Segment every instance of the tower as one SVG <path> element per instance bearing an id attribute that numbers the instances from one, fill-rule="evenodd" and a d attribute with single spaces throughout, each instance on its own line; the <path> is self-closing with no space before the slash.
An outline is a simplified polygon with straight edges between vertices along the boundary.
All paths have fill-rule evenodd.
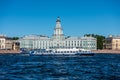
<path id="1" fill-rule="evenodd" d="M 59 17 L 57 17 L 56 24 L 55 28 L 54 29 L 53 39 L 58 40 L 63 40 L 64 38 L 63 30 L 61 26 L 61 22 Z"/>
<path id="2" fill-rule="evenodd" d="M 52 37 L 52 41 L 53 39 L 52 43 L 53 43 L 52 47 L 55 48 L 63 48 L 64 46 L 64 42 L 65 38 L 63 32 L 62 25 L 61 27 L 61 22 L 59 17 L 57 17 L 56 24 L 56 25 L 54 29 L 54 33 Z"/>

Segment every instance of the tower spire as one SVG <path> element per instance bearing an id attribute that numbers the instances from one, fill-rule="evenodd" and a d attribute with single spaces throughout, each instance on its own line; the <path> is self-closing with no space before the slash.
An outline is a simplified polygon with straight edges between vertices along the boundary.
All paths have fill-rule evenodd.
<path id="1" fill-rule="evenodd" d="M 55 22 L 61 22 L 60 19 L 59 15 L 57 18 L 57 21 Z"/>

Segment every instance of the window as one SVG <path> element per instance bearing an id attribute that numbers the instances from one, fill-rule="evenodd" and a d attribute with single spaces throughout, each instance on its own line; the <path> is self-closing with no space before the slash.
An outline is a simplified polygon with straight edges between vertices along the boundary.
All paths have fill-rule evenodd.
<path id="1" fill-rule="evenodd" d="M 2 50 L 4 48 L 3 44 L 2 46 Z"/>
<path id="2" fill-rule="evenodd" d="M 73 41 L 72 42 L 73 44 Z"/>
<path id="3" fill-rule="evenodd" d="M 73 42 L 76 43 L 76 41 Z"/>
<path id="4" fill-rule="evenodd" d="M 66 42 L 67 44 L 67 41 Z"/>
<path id="5" fill-rule="evenodd" d="M 115 41 L 118 42 L 118 40 Z"/>
<path id="6" fill-rule="evenodd" d="M 2 43 L 4 43 L 4 40 L 2 40 Z"/>

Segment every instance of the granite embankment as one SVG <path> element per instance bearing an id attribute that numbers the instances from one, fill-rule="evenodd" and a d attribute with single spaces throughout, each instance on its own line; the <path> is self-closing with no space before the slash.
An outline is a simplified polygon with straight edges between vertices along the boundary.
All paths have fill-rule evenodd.
<path id="1" fill-rule="evenodd" d="M 1 55 L 2 54 L 13 53 L 20 53 L 20 50 L 0 50 Z"/>
<path id="2" fill-rule="evenodd" d="M 120 54 L 120 50 L 95 50 L 92 52 L 99 53 L 107 53 L 116 54 Z M 20 53 L 20 50 L 0 50 L 0 54 L 2 54 L 7 53 L 5 54 L 10 53 Z"/>
<path id="3" fill-rule="evenodd" d="M 120 50 L 96 50 L 92 52 L 99 53 L 107 53 L 116 54 L 120 54 Z"/>

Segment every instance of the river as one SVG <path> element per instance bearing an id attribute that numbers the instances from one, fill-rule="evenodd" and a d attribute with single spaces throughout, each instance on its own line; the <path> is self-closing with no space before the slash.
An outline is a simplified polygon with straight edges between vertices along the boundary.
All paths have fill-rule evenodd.
<path id="1" fill-rule="evenodd" d="M 8 79 L 9 80 L 120 80 L 120 54 L 96 54 L 93 56 L 59 56 L 46 56 L 32 56 L 20 54 L 0 54 L 0 80 L 4 80 Z"/>

